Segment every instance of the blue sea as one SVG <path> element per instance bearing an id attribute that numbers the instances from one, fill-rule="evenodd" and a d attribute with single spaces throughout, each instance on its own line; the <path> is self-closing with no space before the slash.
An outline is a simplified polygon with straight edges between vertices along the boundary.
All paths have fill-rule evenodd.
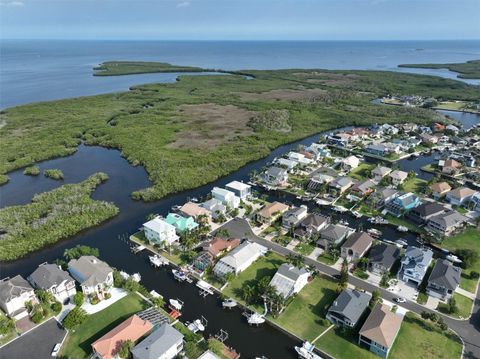
<path id="1" fill-rule="evenodd" d="M 169 62 L 175 64 L 232 70 L 245 69 L 316 68 L 333 69 L 361 69 L 399 71 L 421 73 L 456 79 L 456 74 L 446 70 L 410 69 L 399 69 L 397 65 L 403 63 L 428 63 L 463 62 L 467 60 L 480 59 L 480 41 L 372 41 L 366 42 L 354 41 L 308 41 L 302 42 L 280 41 L 114 41 L 15 40 L 2 40 L 0 46 L 1 55 L 0 72 L 0 109 L 27 103 L 127 90 L 132 85 L 151 82 L 173 82 L 178 74 L 147 74 L 116 77 L 92 77 L 92 68 L 103 61 L 114 60 L 136 60 Z M 470 83 L 479 84 L 479 80 L 466 80 Z"/>

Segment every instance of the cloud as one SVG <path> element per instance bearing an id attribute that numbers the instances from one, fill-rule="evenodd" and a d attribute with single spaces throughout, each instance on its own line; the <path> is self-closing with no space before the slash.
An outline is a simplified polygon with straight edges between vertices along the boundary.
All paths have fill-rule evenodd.
<path id="1" fill-rule="evenodd" d="M 0 3 L 1 6 L 18 7 L 22 7 L 26 4 L 24 2 L 19 0 L 15 0 L 7 1 L 1 0 Z"/>
<path id="2" fill-rule="evenodd" d="M 178 8 L 182 8 L 187 7 L 190 5 L 190 1 L 183 1 L 179 3 L 175 6 Z"/>

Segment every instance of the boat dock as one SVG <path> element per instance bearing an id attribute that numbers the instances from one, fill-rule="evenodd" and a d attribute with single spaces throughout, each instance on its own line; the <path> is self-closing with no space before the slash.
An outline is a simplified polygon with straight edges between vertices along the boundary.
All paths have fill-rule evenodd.
<path id="1" fill-rule="evenodd" d="M 210 285 L 206 282 L 202 280 L 198 280 L 196 284 L 196 285 L 200 290 L 199 289 L 199 293 L 202 297 L 206 297 L 208 295 L 213 295 L 214 293 L 214 291 L 212 289 L 211 285 Z"/>

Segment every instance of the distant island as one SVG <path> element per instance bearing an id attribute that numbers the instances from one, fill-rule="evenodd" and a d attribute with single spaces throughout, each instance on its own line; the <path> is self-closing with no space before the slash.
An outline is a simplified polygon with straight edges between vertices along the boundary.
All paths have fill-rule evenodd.
<path id="1" fill-rule="evenodd" d="M 128 61 L 108 61 L 110 62 L 105 62 L 94 68 L 94 76 L 114 76 L 149 73 L 161 73 L 184 72 L 201 72 L 216 71 L 214 70 L 203 69 L 198 67 L 172 65 L 168 63 L 156 62 Z"/>
<path id="2" fill-rule="evenodd" d="M 457 77 L 465 79 L 480 79 L 480 60 L 473 60 L 463 63 L 456 63 L 434 64 L 402 64 L 398 67 L 409 68 L 416 68 L 439 69 L 447 69 L 454 72 L 458 73 Z"/>

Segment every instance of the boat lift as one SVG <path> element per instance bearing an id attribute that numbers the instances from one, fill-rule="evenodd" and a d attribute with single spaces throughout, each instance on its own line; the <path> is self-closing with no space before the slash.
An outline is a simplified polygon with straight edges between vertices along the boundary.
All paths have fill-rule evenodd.
<path id="1" fill-rule="evenodd" d="M 195 285 L 199 288 L 199 292 L 200 296 L 205 297 L 208 295 L 213 295 L 214 293 L 210 285 L 206 282 L 202 280 L 198 280 L 197 284 Z"/>
<path id="2" fill-rule="evenodd" d="M 146 247 L 142 245 L 136 245 L 138 246 L 133 246 L 131 249 L 131 251 L 135 254 L 137 254 L 146 249 Z"/>
<path id="3" fill-rule="evenodd" d="M 228 332 L 222 329 L 220 329 L 220 331 L 216 334 L 214 336 L 217 340 L 223 343 L 227 340 L 229 336 Z"/>

